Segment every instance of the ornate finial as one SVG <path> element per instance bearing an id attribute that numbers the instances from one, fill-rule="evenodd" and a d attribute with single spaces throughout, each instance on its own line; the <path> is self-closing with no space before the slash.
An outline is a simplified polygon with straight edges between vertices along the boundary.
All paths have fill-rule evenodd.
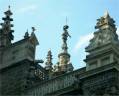
<path id="1" fill-rule="evenodd" d="M 51 49 L 49 49 L 48 54 L 47 56 L 51 58 L 49 59 L 52 59 L 52 54 Z"/>
<path id="2" fill-rule="evenodd" d="M 6 16 L 11 16 L 13 14 L 10 9 L 10 5 L 9 4 L 8 9 L 6 12 L 4 12 Z"/>
<path id="3" fill-rule="evenodd" d="M 28 28 L 25 34 L 24 38 L 28 38 L 29 37 Z"/>
<path id="4" fill-rule="evenodd" d="M 47 60 L 45 64 L 46 64 L 45 68 L 47 69 L 45 70 L 52 70 L 52 54 L 51 50 L 49 50 L 46 58 Z"/>
<path id="5" fill-rule="evenodd" d="M 9 11 L 10 9 L 10 4 L 8 7 Z"/>
<path id="6" fill-rule="evenodd" d="M 14 30 L 12 30 L 13 24 L 11 24 L 11 21 L 13 21 L 13 19 L 11 18 L 12 12 L 10 11 L 10 6 L 8 6 L 9 9 L 6 12 L 3 13 L 5 14 L 5 17 L 2 18 L 3 21 L 4 21 L 3 23 L 0 24 L 2 28 L 1 28 L 3 36 L 2 39 L 3 41 L 2 41 L 2 46 L 8 46 L 11 45 L 12 42 L 10 41 L 14 39 L 14 37 L 12 33 L 14 32 Z M 1 38 L 0 38 L 1 39 Z M 1 41 L 1 40 L 0 41 Z"/>
<path id="7" fill-rule="evenodd" d="M 36 31 L 35 27 L 32 27 L 32 32 L 35 32 Z"/>
<path id="8" fill-rule="evenodd" d="M 4 22 L 2 25 L 5 31 L 10 32 L 11 36 L 13 34 L 11 33 L 15 31 L 10 29 L 12 28 L 10 27 L 13 27 L 13 24 L 11 24 L 11 21 L 13 21 L 13 18 L 11 18 L 12 12 L 10 10 L 10 6 L 8 6 L 8 9 L 5 13 L 4 11 L 5 17 L 1 18 L 5 21 Z M 6 29 L 7 29 L 7 30 L 6 31 Z"/>

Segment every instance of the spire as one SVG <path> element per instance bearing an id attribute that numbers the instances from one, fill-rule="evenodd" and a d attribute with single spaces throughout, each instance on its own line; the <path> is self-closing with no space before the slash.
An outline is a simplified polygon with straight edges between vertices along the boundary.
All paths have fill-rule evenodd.
<path id="1" fill-rule="evenodd" d="M 52 64 L 52 54 L 51 50 L 49 50 L 46 58 L 47 60 L 45 64 L 46 65 L 45 68 L 47 70 L 52 71 L 53 67 L 52 69 L 53 62 Z"/>
<path id="2" fill-rule="evenodd" d="M 106 18 L 110 17 L 107 9 L 104 14 L 105 19 Z"/>
<path id="3" fill-rule="evenodd" d="M 9 6 L 7 11 L 5 13 L 4 11 L 5 17 L 2 18 L 2 19 L 4 22 L 0 24 L 2 26 L 1 31 L 1 38 L 0 39 L 2 39 L 2 42 L 0 43 L 1 45 L 0 46 L 4 46 L 9 45 L 11 44 L 11 40 L 15 39 L 14 38 L 13 34 L 11 34 L 15 31 L 10 28 L 13 27 L 13 24 L 11 24 L 11 20 L 12 22 L 13 20 L 11 17 L 13 13 L 11 12 L 10 7 L 11 6 Z"/>
<path id="4" fill-rule="evenodd" d="M 73 67 L 71 63 L 70 62 L 70 53 L 69 55 L 68 50 L 67 41 L 68 37 L 71 37 L 68 32 L 69 25 L 68 27 L 68 25 L 64 25 L 66 26 L 63 26 L 63 31 L 64 31 L 62 35 L 62 42 L 63 40 L 62 46 L 62 50 L 60 54 L 58 55 L 59 61 L 57 64 L 56 71 L 60 72 L 58 73 L 63 73 L 68 72 L 73 70 Z M 66 21 L 67 23 L 67 20 Z"/>

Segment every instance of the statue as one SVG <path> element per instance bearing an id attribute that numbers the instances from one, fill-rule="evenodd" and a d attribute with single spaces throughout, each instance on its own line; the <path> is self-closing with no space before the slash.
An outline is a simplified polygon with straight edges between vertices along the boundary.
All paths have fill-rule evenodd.
<path id="1" fill-rule="evenodd" d="M 63 27 L 64 33 L 63 32 L 62 36 L 63 41 L 66 45 L 67 37 L 70 37 L 71 39 L 71 37 L 68 32 L 67 30 L 69 27 L 70 26 L 66 25 Z"/>

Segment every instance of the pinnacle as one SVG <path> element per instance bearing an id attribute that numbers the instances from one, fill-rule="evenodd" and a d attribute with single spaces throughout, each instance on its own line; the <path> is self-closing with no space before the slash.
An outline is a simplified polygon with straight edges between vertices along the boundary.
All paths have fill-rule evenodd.
<path id="1" fill-rule="evenodd" d="M 10 9 L 10 4 L 8 7 L 9 11 Z"/>
<path id="2" fill-rule="evenodd" d="M 51 49 L 50 50 L 49 48 L 48 55 L 51 55 L 52 54 Z"/>
<path id="3" fill-rule="evenodd" d="M 7 16 L 11 16 L 13 13 L 12 14 L 11 10 L 9 10 L 3 13 Z"/>
<path id="4" fill-rule="evenodd" d="M 104 14 L 104 16 L 105 18 L 110 17 L 109 14 L 108 10 L 106 10 Z"/>

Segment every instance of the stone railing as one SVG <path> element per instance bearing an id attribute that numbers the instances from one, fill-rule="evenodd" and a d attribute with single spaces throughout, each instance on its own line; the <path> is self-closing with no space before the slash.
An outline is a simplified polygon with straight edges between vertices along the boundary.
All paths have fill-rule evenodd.
<path id="1" fill-rule="evenodd" d="M 24 95 L 37 96 L 43 96 L 50 93 L 60 90 L 61 90 L 70 86 L 73 84 L 74 84 L 74 83 L 76 79 L 75 80 L 75 75 L 80 74 L 83 72 L 84 72 L 85 69 L 83 67 L 82 69 L 74 71 L 70 73 L 65 74 L 61 76 L 57 77 L 47 81 L 45 81 L 29 89 L 25 90 Z"/>

